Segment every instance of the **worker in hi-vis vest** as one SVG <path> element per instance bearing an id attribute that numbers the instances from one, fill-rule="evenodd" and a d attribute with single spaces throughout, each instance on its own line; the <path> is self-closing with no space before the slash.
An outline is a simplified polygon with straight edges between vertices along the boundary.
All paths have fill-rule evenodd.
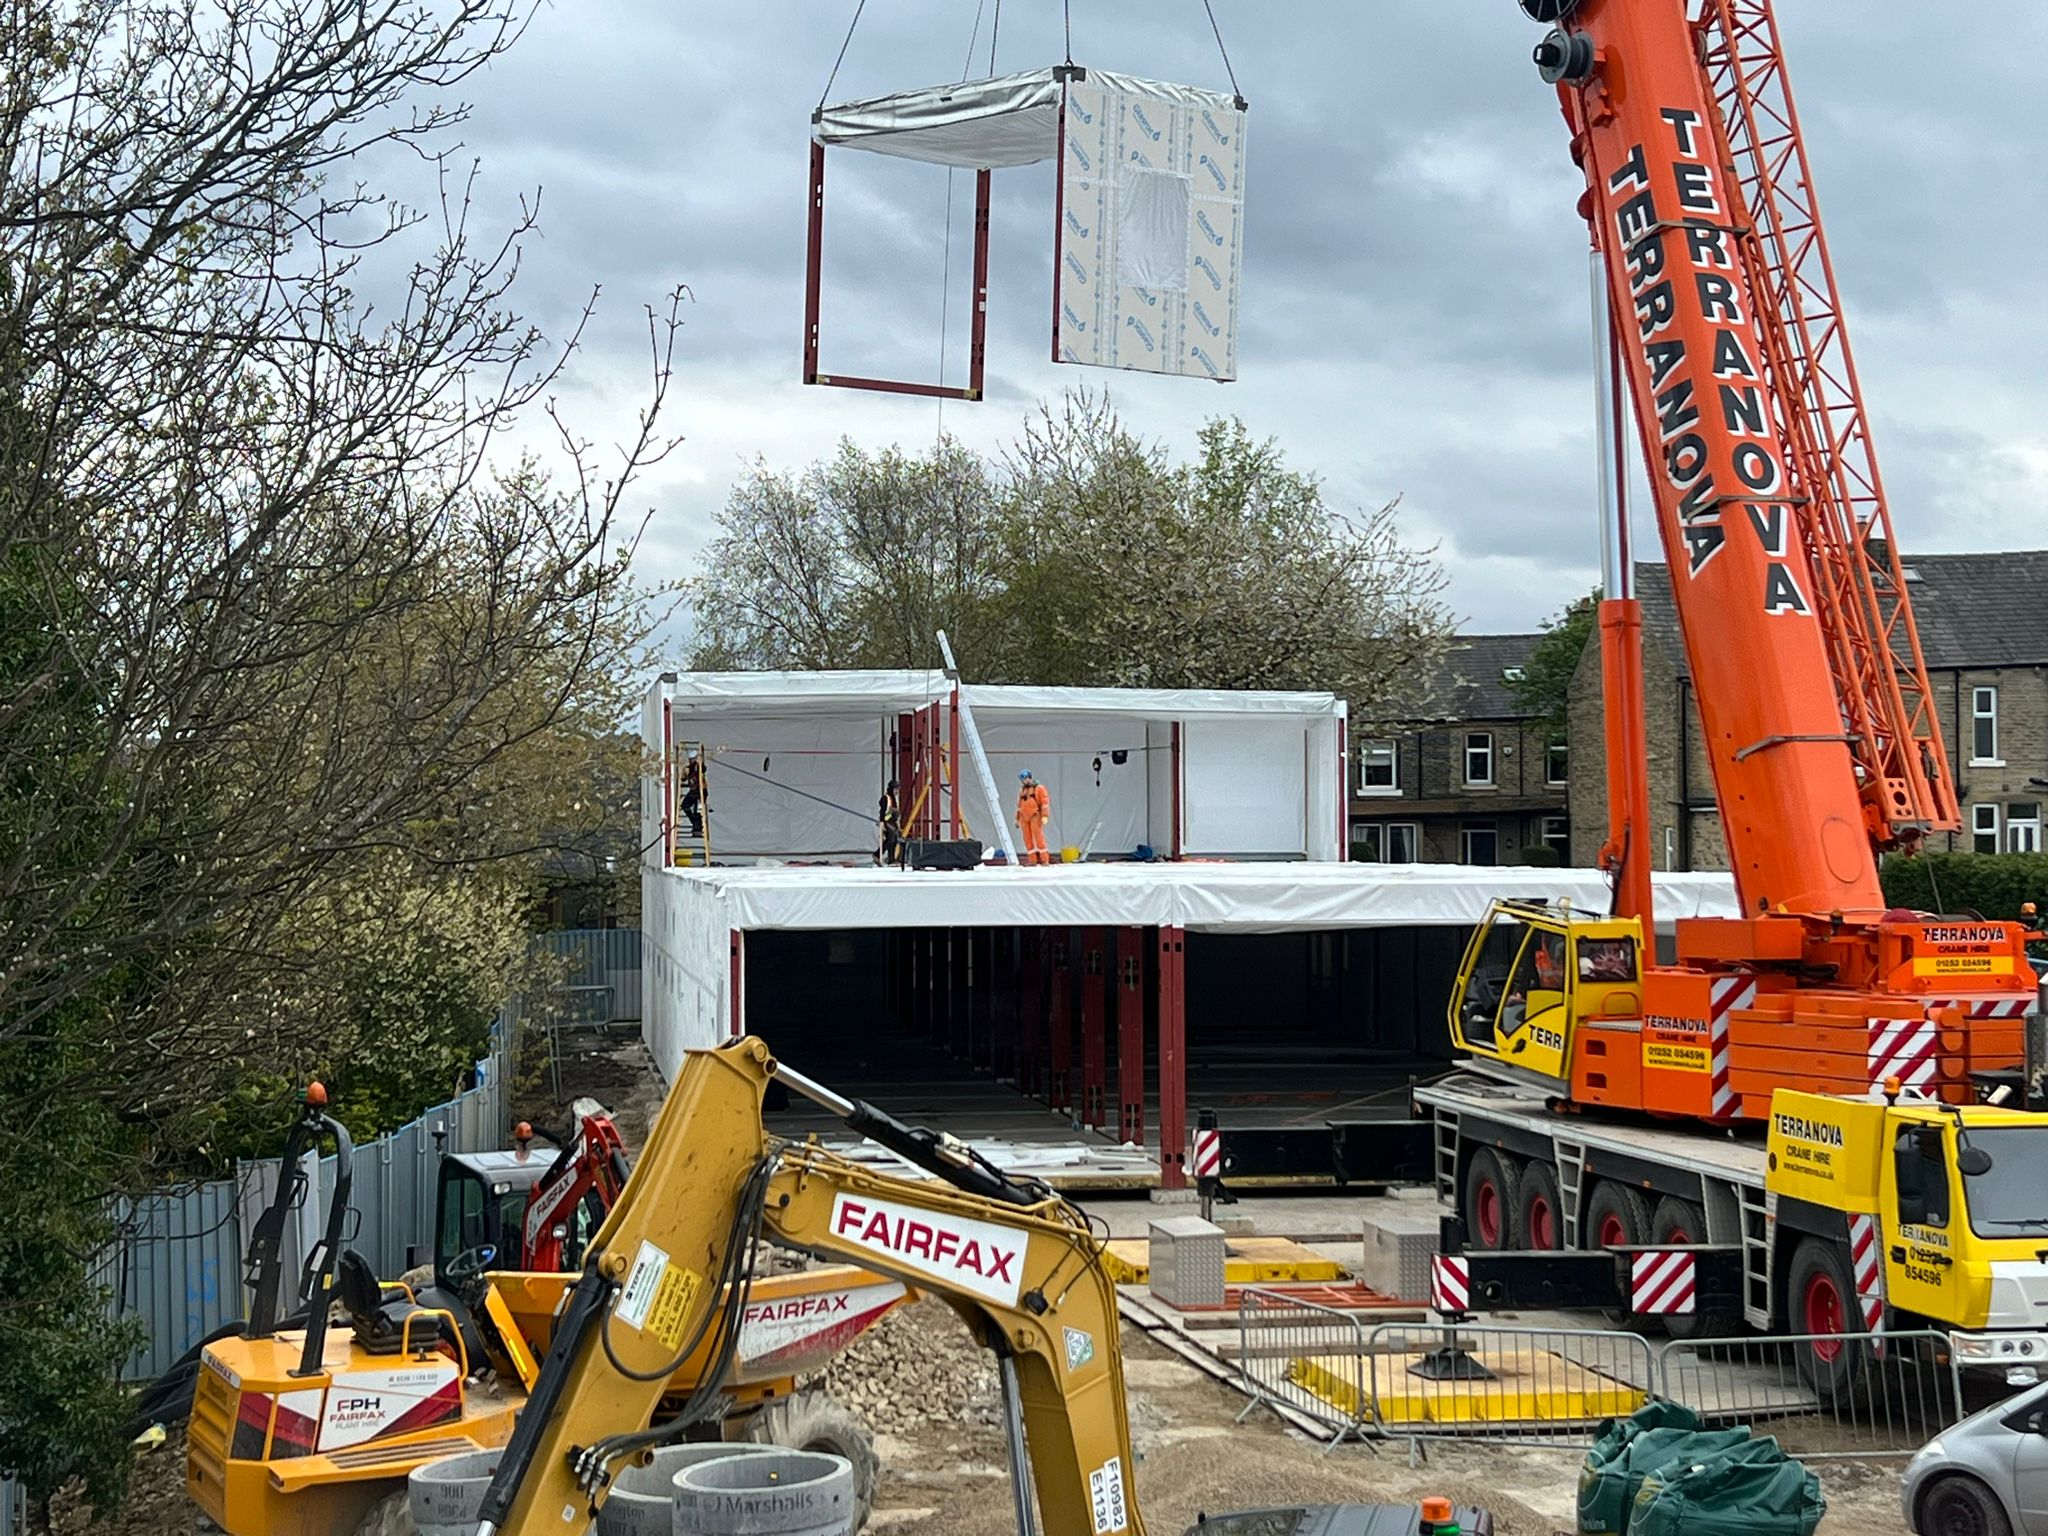
<path id="1" fill-rule="evenodd" d="M 1049 791 L 1035 780 L 1029 770 L 1020 773 L 1020 790 L 1016 818 L 1022 837 L 1023 850 L 1020 862 L 1029 865 L 1049 865 L 1051 861 L 1046 843 L 1045 824 L 1049 818 L 1051 804 Z"/>

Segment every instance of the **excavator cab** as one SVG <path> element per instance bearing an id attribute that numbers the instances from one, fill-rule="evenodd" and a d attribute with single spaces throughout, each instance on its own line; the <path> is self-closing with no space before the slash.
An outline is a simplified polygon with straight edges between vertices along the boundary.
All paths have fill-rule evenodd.
<path id="1" fill-rule="evenodd" d="M 1571 1086 L 1575 1043 L 1583 1026 L 1634 1026 L 1640 1018 L 1640 925 L 1632 919 L 1582 916 L 1563 906 L 1521 901 L 1495 901 L 1469 940 L 1450 1002 L 1449 1023 L 1453 1040 L 1478 1069 L 1518 1082 L 1564 1091 Z"/>

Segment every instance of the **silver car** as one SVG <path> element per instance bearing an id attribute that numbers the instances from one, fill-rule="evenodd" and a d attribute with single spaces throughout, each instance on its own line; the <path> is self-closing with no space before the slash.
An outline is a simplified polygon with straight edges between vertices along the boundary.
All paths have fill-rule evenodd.
<path id="1" fill-rule="evenodd" d="M 1921 1536 L 2048 1536 L 2048 1383 L 1980 1411 L 1930 1440 L 1907 1466 L 1902 1485 L 1903 1509 L 1907 1525 Z"/>

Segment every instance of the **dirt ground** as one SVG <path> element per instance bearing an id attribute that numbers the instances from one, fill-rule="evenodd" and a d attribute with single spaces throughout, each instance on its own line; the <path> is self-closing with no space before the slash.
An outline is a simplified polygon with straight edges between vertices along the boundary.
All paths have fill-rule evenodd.
<path id="1" fill-rule="evenodd" d="M 1406 1443 L 1326 1448 L 1259 1409 L 1238 1424 L 1247 1400 L 1127 1325 L 1122 1331 L 1138 1499 L 1153 1533 L 1183 1532 L 1204 1512 L 1315 1502 L 1409 1502 L 1434 1494 L 1492 1510 L 1500 1536 L 1544 1536 L 1573 1530 L 1579 1452 L 1471 1444 L 1432 1443 L 1421 1466 L 1412 1466 Z M 958 1394 L 959 1373 L 944 1360 L 977 1352 L 956 1317 L 928 1302 L 886 1321 L 835 1369 L 827 1385 L 871 1421 L 884 1466 L 871 1530 L 890 1536 L 1010 1536 L 1016 1529 L 991 1369 L 972 1394 Z M 1897 1505 L 1897 1465 L 1821 1464 L 1816 1464 L 1830 1507 L 1819 1536 L 1892 1536 L 1905 1530 Z M 924 1355 L 941 1357 L 935 1370 L 954 1391 L 891 1397 L 878 1414 L 859 1384 L 869 1355 L 896 1356 L 912 1339 Z"/>
<path id="2" fill-rule="evenodd" d="M 1493 1511 L 1499 1536 L 1547 1536 L 1573 1530 L 1579 1456 L 1576 1452 L 1436 1442 L 1416 1466 L 1405 1443 L 1326 1448 L 1259 1409 L 1237 1423 L 1247 1400 L 1128 1325 L 1121 1331 L 1134 1446 L 1136 1494 L 1154 1536 L 1182 1532 L 1203 1513 L 1301 1503 L 1409 1502 L 1434 1493 Z M 820 1384 L 843 1400 L 873 1431 L 883 1468 L 871 1530 L 881 1536 L 1007 1536 L 1016 1530 L 993 1366 L 949 1308 L 930 1301 L 890 1316 L 835 1363 Z M 139 1457 L 129 1499 L 120 1512 L 95 1523 L 77 1506 L 61 1508 L 57 1528 L 69 1536 L 197 1536 L 204 1528 L 182 1495 L 183 1435 L 174 1431 L 164 1445 Z M 611 1110 L 629 1145 L 637 1148 L 660 1101 L 660 1085 L 639 1042 L 591 1040 L 577 1047 L 564 1065 L 564 1092 L 595 1096 Z M 1816 1463 L 1829 1506 L 1820 1536 L 1902 1536 L 1895 1463 Z M 543 1098 L 531 1098 L 516 1112 L 550 1128 L 567 1116 Z"/>

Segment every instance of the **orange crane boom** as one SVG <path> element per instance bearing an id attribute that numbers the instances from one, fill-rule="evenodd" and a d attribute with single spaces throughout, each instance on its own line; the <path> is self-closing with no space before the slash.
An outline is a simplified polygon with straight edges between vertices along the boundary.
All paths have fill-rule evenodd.
<path id="1" fill-rule="evenodd" d="M 1762 1116 L 1776 1087 L 1864 1092 L 1893 1078 L 1961 1103 L 1973 1074 L 2017 1065 L 2021 1051 L 2015 1004 L 2035 988 L 2019 925 L 1888 911 L 1879 879 L 1878 858 L 1961 822 L 1874 452 L 1770 0 L 1519 0 L 1530 17 L 1553 26 L 1535 60 L 1560 97 L 1595 251 L 1596 281 L 1618 365 L 1601 394 L 1633 403 L 1742 918 L 1679 921 L 1676 964 L 1643 968 L 1639 1018 L 1587 1019 L 1571 1054 L 1574 1100 L 1716 1119 Z M 1603 449 L 1603 495 L 1610 524 L 1600 636 L 1608 713 L 1610 839 L 1601 859 L 1616 881 L 1615 913 L 1648 922 L 1651 859 L 1637 609 L 1628 585 L 1619 467 Z"/>

